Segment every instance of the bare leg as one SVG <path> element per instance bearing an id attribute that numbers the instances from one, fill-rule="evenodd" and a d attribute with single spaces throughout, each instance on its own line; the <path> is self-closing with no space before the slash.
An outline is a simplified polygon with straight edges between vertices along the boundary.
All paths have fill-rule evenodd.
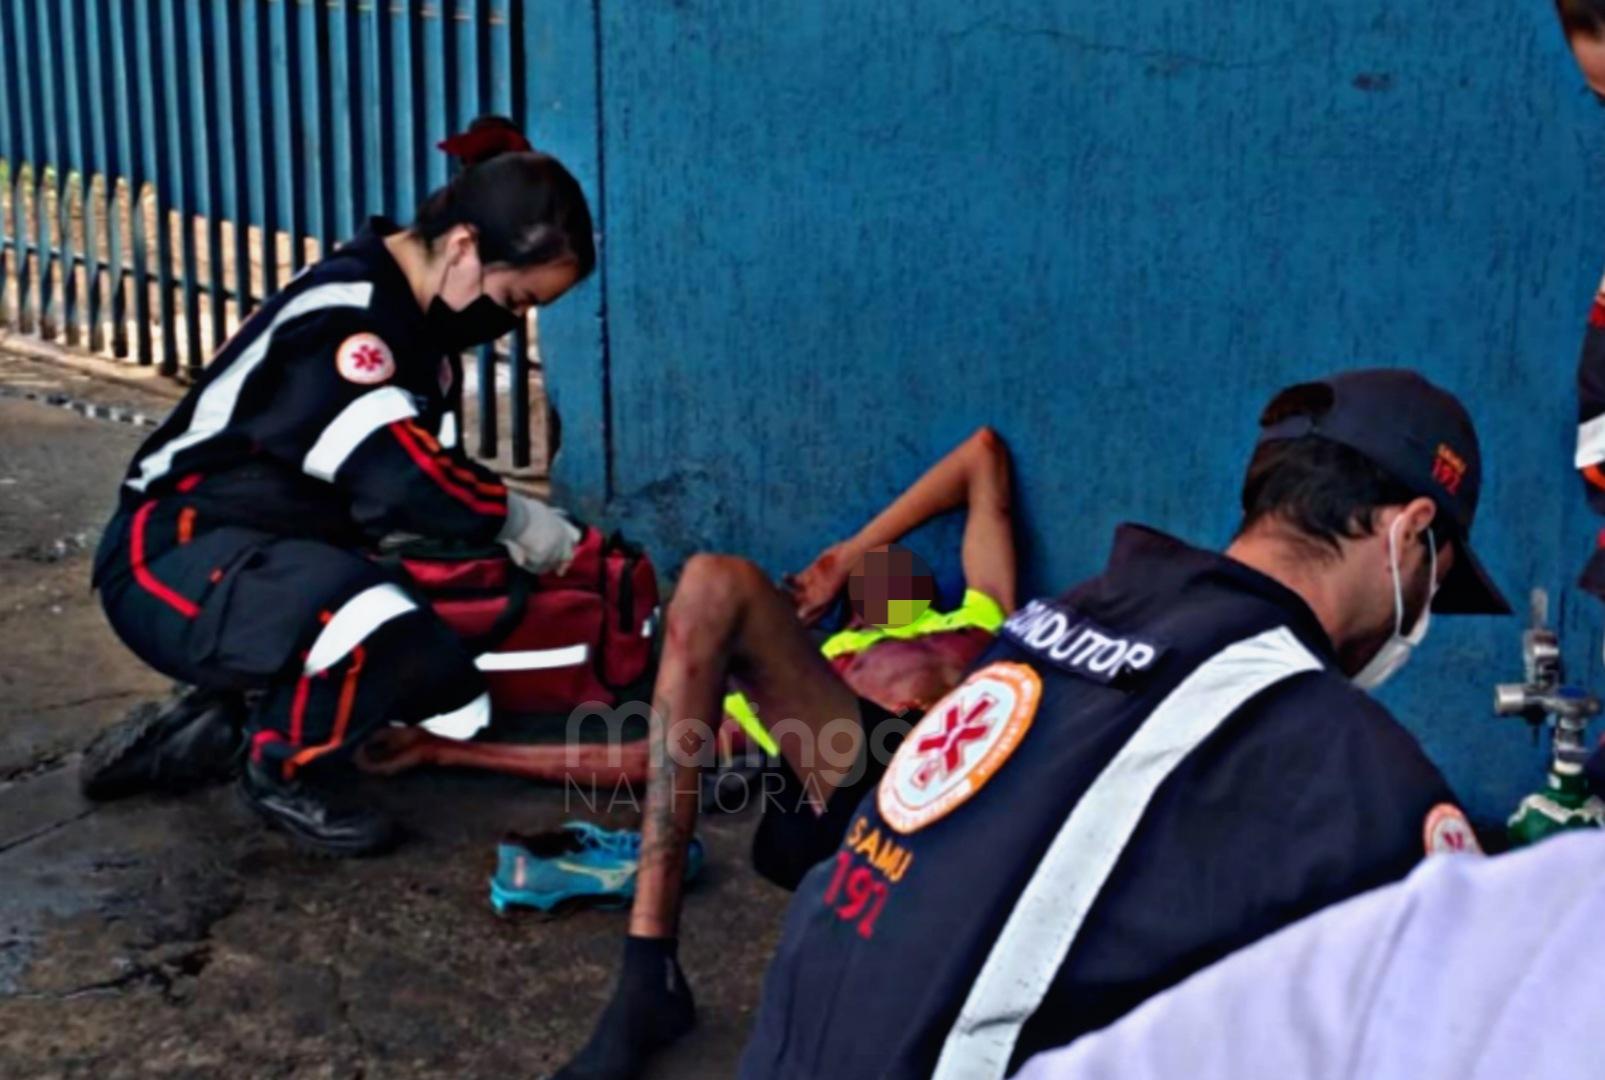
<path id="1" fill-rule="evenodd" d="M 549 745 L 545 744 L 466 742 L 442 738 L 418 727 L 384 728 L 370 737 L 354 755 L 355 764 L 365 772 L 390 776 L 424 765 L 477 769 L 506 773 L 552 783 L 570 783 L 580 787 L 613 787 L 642 783 L 648 774 L 648 740 L 642 739 L 620 745 L 588 744 Z"/>
<path id="2" fill-rule="evenodd" d="M 820 808 L 860 755 L 863 737 L 855 698 L 819 654 L 798 623 L 790 603 L 751 562 L 731 557 L 702 555 L 688 561 L 668 613 L 665 646 L 653 700 L 654 741 L 636 894 L 628 930 L 637 937 L 673 937 L 678 923 L 683 867 L 698 811 L 699 773 L 708 759 L 712 736 L 722 718 L 722 702 L 729 673 L 738 672 L 761 717 L 776 732 L 785 758 Z"/>
<path id="3" fill-rule="evenodd" d="M 678 963 L 676 938 L 685 861 L 698 810 L 699 773 L 712 751 L 728 675 L 738 673 L 761 717 L 777 737 L 784 755 L 820 807 L 861 755 L 864 738 L 855 698 L 818 654 L 797 621 L 791 605 L 751 562 L 730 557 L 696 556 L 686 564 L 668 613 L 665 646 L 653 699 L 653 746 L 636 891 L 618 984 L 588 1043 L 558 1075 L 558 1080 L 627 1080 L 639 1076 L 650 1056 L 688 1031 L 694 1022 L 694 1005 Z M 822 752 L 820 736 L 836 735 L 828 754 Z"/>

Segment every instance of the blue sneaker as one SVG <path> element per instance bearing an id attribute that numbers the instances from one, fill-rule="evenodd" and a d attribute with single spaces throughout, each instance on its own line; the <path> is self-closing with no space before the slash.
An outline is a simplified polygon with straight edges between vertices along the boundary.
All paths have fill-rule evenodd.
<path id="1" fill-rule="evenodd" d="M 512 907 L 532 908 L 548 913 L 581 905 L 609 909 L 625 908 L 633 901 L 640 848 L 640 833 L 628 830 L 607 830 L 586 822 L 566 822 L 560 829 L 531 836 L 509 836 L 498 845 L 498 866 L 490 884 L 490 901 L 497 914 L 504 914 Z M 704 859 L 703 843 L 694 837 L 687 858 L 686 881 L 690 881 L 700 872 Z"/>
<path id="2" fill-rule="evenodd" d="M 609 830 L 584 821 L 575 820 L 563 824 L 560 830 L 573 834 L 583 848 L 609 854 L 623 860 L 639 862 L 641 835 L 637 830 Z M 704 845 L 699 837 L 694 837 L 688 850 L 684 881 L 688 884 L 698 877 L 706 859 Z"/>

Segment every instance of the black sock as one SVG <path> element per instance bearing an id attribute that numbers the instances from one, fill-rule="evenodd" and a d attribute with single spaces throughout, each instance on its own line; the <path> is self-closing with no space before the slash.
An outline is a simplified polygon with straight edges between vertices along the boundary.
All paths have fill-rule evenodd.
<path id="1" fill-rule="evenodd" d="M 622 968 L 613 997 L 599 1019 L 589 1041 L 553 1080 L 636 1080 L 652 1054 L 680 1038 L 695 1024 L 694 1001 L 677 960 L 677 939 L 628 936 L 625 943 Z"/>

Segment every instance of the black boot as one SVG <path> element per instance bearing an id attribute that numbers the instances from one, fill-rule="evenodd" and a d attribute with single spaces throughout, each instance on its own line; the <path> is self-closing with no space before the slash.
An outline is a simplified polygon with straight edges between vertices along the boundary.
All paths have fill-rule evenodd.
<path id="1" fill-rule="evenodd" d="M 120 721 L 100 733 L 85 749 L 80 766 L 80 787 L 85 796 L 94 800 L 116 799 L 144 791 L 179 792 L 227 779 L 237 770 L 245 743 L 243 728 L 247 709 L 241 694 L 190 688 L 179 691 L 165 701 L 140 703 Z"/>
<path id="2" fill-rule="evenodd" d="M 552 1080 L 637 1080 L 652 1056 L 685 1035 L 696 1024 L 693 998 L 677 961 L 677 940 L 629 936 L 626 940 L 623 963 L 614 996 L 599 1020 L 588 1042 Z"/>
<path id="3" fill-rule="evenodd" d="M 304 776 L 293 780 L 284 780 L 270 768 L 249 760 L 241 774 L 240 791 L 245 803 L 272 826 L 288 833 L 296 845 L 311 853 L 331 857 L 348 857 L 379 853 L 393 846 L 398 836 L 394 823 L 386 814 L 357 800 L 325 777 Z"/>

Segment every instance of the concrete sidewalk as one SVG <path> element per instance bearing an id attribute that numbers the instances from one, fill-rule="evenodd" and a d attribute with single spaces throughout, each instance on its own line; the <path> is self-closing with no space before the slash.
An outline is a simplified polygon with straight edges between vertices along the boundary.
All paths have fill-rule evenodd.
<path id="1" fill-rule="evenodd" d="M 372 786 L 411 831 L 410 843 L 388 858 L 356 862 L 311 861 L 259 829 L 226 786 L 182 799 L 141 798 L 97 808 L 76 793 L 77 752 L 93 733 L 133 703 L 166 687 L 113 639 L 88 588 L 89 557 L 127 461 L 149 428 L 83 416 L 39 399 L 69 397 L 130 415 L 160 416 L 171 403 L 164 388 L 107 382 L 34 360 L 0 354 L 0 753 L 0 1077 L 92 1076 L 535 1077 L 550 1071 L 583 1041 L 608 992 L 626 921 L 621 913 L 584 913 L 556 921 L 492 916 L 484 895 L 496 838 L 504 831 L 548 829 L 569 816 L 562 791 L 502 777 L 422 771 Z M 682 956 L 697 997 L 702 1026 L 653 1073 L 662 1078 L 710 1078 L 733 1072 L 787 895 L 756 880 L 747 861 L 751 814 L 708 822 L 709 871 L 688 897 Z M 634 825 L 635 817 L 622 805 L 603 821 Z"/>

